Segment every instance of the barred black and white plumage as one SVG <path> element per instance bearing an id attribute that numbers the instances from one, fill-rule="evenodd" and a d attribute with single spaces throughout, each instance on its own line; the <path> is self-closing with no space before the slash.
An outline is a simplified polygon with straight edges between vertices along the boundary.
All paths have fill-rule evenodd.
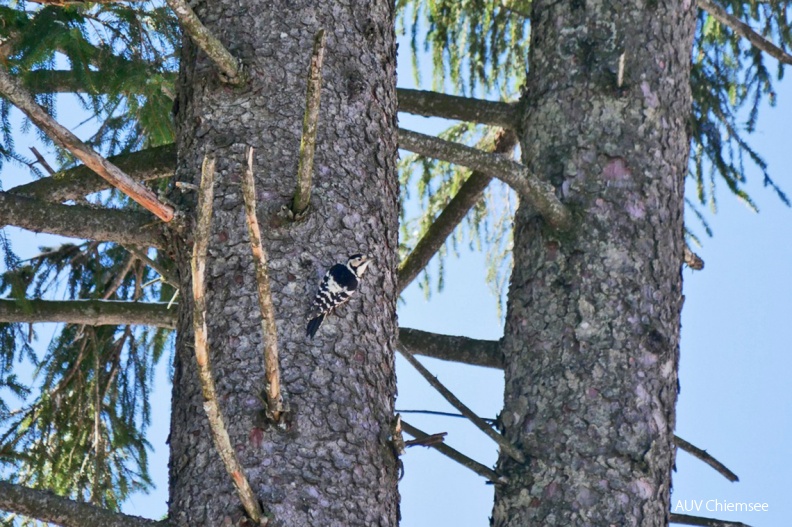
<path id="1" fill-rule="evenodd" d="M 365 272 L 370 260 L 366 255 L 360 254 L 351 255 L 346 264 L 336 264 L 329 269 L 322 281 L 313 302 L 312 311 L 312 317 L 308 323 L 307 334 L 312 339 L 327 315 L 335 308 L 349 300 L 350 296 L 357 290 L 359 280 Z"/>

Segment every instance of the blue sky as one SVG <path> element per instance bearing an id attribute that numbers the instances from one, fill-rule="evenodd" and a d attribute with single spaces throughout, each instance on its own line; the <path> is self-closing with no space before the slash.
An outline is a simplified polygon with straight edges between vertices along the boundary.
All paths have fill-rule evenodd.
<path id="1" fill-rule="evenodd" d="M 788 375 L 792 368 L 789 340 L 792 310 L 792 212 L 761 184 L 761 173 L 748 170 L 749 192 L 762 211 L 757 215 L 726 191 L 719 192 L 719 213 L 707 216 L 716 234 L 696 250 L 707 263 L 703 272 L 684 271 L 684 304 L 677 434 L 716 456 L 740 476 L 740 483 L 729 483 L 710 468 L 681 451 L 678 456 L 671 510 L 679 500 L 759 501 L 768 503 L 768 512 L 742 513 L 694 513 L 763 526 L 786 526 L 791 512 L 785 490 L 790 488 L 792 429 L 792 395 Z M 467 527 L 488 525 L 492 502 L 492 487 L 478 476 L 427 448 L 410 448 L 404 457 L 405 475 L 401 485 L 403 525 L 413 527 L 448 525 Z M 496 301 L 486 283 L 484 256 L 461 247 L 461 259 L 449 258 L 446 263 L 445 290 L 426 299 L 415 283 L 405 292 L 399 310 L 400 326 L 479 338 L 498 339 L 503 329 L 496 310 Z M 167 491 L 167 438 L 170 391 L 164 366 L 160 367 L 153 396 L 154 412 L 150 440 L 156 451 L 150 458 L 152 478 L 160 487 L 148 496 L 138 495 L 125 505 L 125 511 L 157 518 L 164 514 Z M 788 169 L 789 120 L 792 115 L 792 86 L 778 86 L 778 106 L 761 110 L 757 132 L 749 140 L 768 161 L 773 178 L 792 194 L 792 177 Z M 503 383 L 500 371 L 420 359 L 480 416 L 495 417 L 501 406 Z M 493 465 L 497 451 L 489 439 L 463 419 L 404 415 L 405 419 L 428 432 L 448 431 L 447 443 L 485 464 Z M 396 364 L 400 390 L 396 408 L 454 411 L 399 357 Z M 15 249 L 27 257 L 36 253 L 38 246 L 57 243 L 55 236 L 15 234 Z M 428 133 L 440 131 L 444 123 L 401 114 L 400 126 Z M 1 177 L 5 190 L 28 180 L 21 169 L 5 169 Z M 413 88 L 409 57 L 402 57 L 398 85 Z M 59 120 L 69 127 L 83 119 L 66 104 L 60 105 Z M 17 141 L 20 152 L 35 143 L 33 134 L 28 134 Z M 41 327 L 38 332 L 45 345 L 53 329 Z M 410 47 L 403 41 L 400 46 L 405 54 Z"/>

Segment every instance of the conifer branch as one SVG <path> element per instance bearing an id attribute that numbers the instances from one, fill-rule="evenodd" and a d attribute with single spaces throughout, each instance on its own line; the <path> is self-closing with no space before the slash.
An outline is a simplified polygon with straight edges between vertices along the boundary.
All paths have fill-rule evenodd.
<path id="1" fill-rule="evenodd" d="M 87 3 L 93 3 L 106 4 L 128 2 L 141 2 L 146 0 L 28 0 L 34 3 L 46 5 L 61 6 L 68 6 L 83 5 Z"/>
<path id="2" fill-rule="evenodd" d="M 418 133 L 409 130 L 399 129 L 399 137 L 400 147 L 423 156 L 436 158 L 470 168 L 499 179 L 514 189 L 521 197 L 525 199 L 538 211 L 551 227 L 561 230 L 570 228 L 572 220 L 571 214 L 556 196 L 553 186 L 532 176 L 524 166 L 500 155 L 488 153 L 457 143 L 443 140 L 436 137 Z"/>
<path id="3" fill-rule="evenodd" d="M 36 232 L 45 232 L 70 237 L 145 246 L 163 247 L 165 243 L 161 230 L 161 224 L 150 215 L 133 211 L 110 209 L 99 209 L 76 205 L 72 206 L 47 203 L 32 199 L 7 193 L 0 192 L 0 225 L 12 225 Z"/>
<path id="4" fill-rule="evenodd" d="M 760 35 L 748 25 L 736 17 L 726 12 L 724 8 L 717 4 L 712 0 L 697 0 L 698 6 L 722 24 L 730 28 L 736 34 L 746 39 L 755 47 L 765 52 L 776 59 L 780 62 L 786 64 L 792 64 L 792 56 L 779 47 Z"/>
<path id="5" fill-rule="evenodd" d="M 266 384 L 265 391 L 267 402 L 266 415 L 275 423 L 280 422 L 284 409 L 281 388 L 277 331 L 274 306 L 272 299 L 268 267 L 268 257 L 262 242 L 260 229 L 256 213 L 256 206 L 257 202 L 253 169 L 254 149 L 249 146 L 245 148 L 247 165 L 241 181 L 251 248 L 255 265 L 259 304 L 262 318 L 261 324 L 264 353 Z"/>
<path id="6" fill-rule="evenodd" d="M 677 447 L 699 459 L 713 468 L 731 482 L 735 482 L 739 481 L 738 476 L 710 454 L 694 445 L 675 435 L 674 437 L 674 441 Z"/>
<path id="7" fill-rule="evenodd" d="M 202 178 L 198 197 L 197 216 L 191 265 L 192 273 L 194 348 L 204 401 L 204 407 L 215 446 L 236 488 L 241 502 L 248 516 L 255 524 L 263 527 L 269 522 L 263 514 L 231 444 L 221 411 L 209 362 L 208 339 L 206 319 L 205 281 L 206 262 L 211 229 L 211 224 L 215 162 L 213 158 L 206 157 L 202 167 Z"/>
<path id="8" fill-rule="evenodd" d="M 456 228 L 483 196 L 484 191 L 493 177 L 475 170 L 463 184 L 455 195 L 433 222 L 411 252 L 400 264 L 398 270 L 398 285 L 400 294 L 418 276 Z M 510 131 L 500 131 L 495 140 L 493 154 L 507 154 L 513 150 L 518 141 L 516 134 Z"/>
<path id="9" fill-rule="evenodd" d="M 160 202 L 153 192 L 128 176 L 117 167 L 101 156 L 46 113 L 8 72 L 4 68 L 0 68 L 0 93 L 23 112 L 57 144 L 71 153 L 103 178 L 165 222 L 171 221 L 174 216 L 173 208 Z"/>
<path id="10" fill-rule="evenodd" d="M 297 174 L 297 184 L 291 210 L 295 217 L 304 213 L 309 206 L 312 183 L 312 177 L 318 124 L 321 93 L 322 75 L 321 71 L 324 59 L 326 40 L 324 29 L 320 29 L 316 35 L 308 74 L 305 111 L 304 115 Z"/>
<path id="11" fill-rule="evenodd" d="M 175 287 L 179 287 L 179 282 L 176 276 L 175 276 L 166 270 L 157 262 L 148 257 L 148 255 L 145 250 L 142 250 L 134 246 L 126 245 L 124 248 L 143 262 L 150 267 L 162 277 L 163 281 L 170 284 Z"/>
<path id="12" fill-rule="evenodd" d="M 242 85 L 247 79 L 240 61 L 234 57 L 200 20 L 185 0 L 165 0 L 179 20 L 181 26 L 191 39 L 210 59 L 220 71 L 220 76 L 223 81 L 233 85 Z"/>
<path id="13" fill-rule="evenodd" d="M 516 103 L 483 100 L 446 94 L 435 92 L 401 88 L 397 88 L 399 111 L 429 117 L 437 117 L 477 123 L 514 130 L 519 127 L 518 118 L 520 114 Z"/>
<path id="14" fill-rule="evenodd" d="M 112 186 L 84 164 L 76 167 L 59 172 L 50 177 L 44 178 L 9 189 L 8 193 L 37 199 L 45 201 L 58 202 L 79 199 L 90 194 L 108 189 Z M 176 162 L 176 148 L 174 143 L 130 153 L 111 157 L 107 159 L 134 180 L 140 182 L 163 178 L 172 176 L 175 170 Z"/>
<path id="15" fill-rule="evenodd" d="M 44 522 L 60 525 L 66 527 L 163 527 L 167 526 L 167 521 L 158 521 L 114 512 L 98 507 L 59 496 L 51 492 L 0 481 L 0 510 L 18 514 Z"/>
<path id="16" fill-rule="evenodd" d="M 477 415 L 469 408 L 465 405 L 447 388 L 434 376 L 406 349 L 399 347 L 399 351 L 402 355 L 427 381 L 433 387 L 453 406 L 458 410 L 489 437 L 499 445 L 504 452 L 515 460 L 521 463 L 525 462 L 525 456 L 504 437 L 496 431 L 484 420 Z"/>
<path id="17" fill-rule="evenodd" d="M 408 328 L 399 328 L 399 347 L 405 349 L 414 355 L 421 355 L 438 359 L 472 365 L 503 369 L 504 360 L 498 341 L 480 340 L 457 336 L 444 335 Z"/>
<path id="18" fill-rule="evenodd" d="M 443 443 L 435 443 L 428 446 L 437 450 L 444 455 L 469 469 L 493 483 L 507 483 L 508 479 L 504 476 L 498 474 L 488 467 L 472 459 L 449 446 Z M 402 420 L 401 425 L 405 432 L 418 439 L 427 439 L 430 435 Z"/>
<path id="19" fill-rule="evenodd" d="M 670 523 L 677 524 L 710 527 L 750 527 L 749 525 L 739 522 L 734 522 L 709 518 L 680 514 L 670 513 Z"/>
<path id="20" fill-rule="evenodd" d="M 178 315 L 176 307 L 169 309 L 167 303 L 154 303 L 102 300 L 79 300 L 59 301 L 35 299 L 0 299 L 0 323 L 56 323 L 79 324 L 92 326 L 111 325 L 144 325 L 172 329 L 176 327 Z"/>

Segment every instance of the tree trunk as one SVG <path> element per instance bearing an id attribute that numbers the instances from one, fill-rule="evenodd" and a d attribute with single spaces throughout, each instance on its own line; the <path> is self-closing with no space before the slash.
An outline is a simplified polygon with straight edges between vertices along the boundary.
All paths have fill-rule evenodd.
<path id="1" fill-rule="evenodd" d="M 530 65 L 521 142 L 524 160 L 532 172 L 554 184 L 565 203 L 573 208 L 577 222 L 571 234 L 561 236 L 549 231 L 529 207 L 521 206 L 515 220 L 514 263 L 504 341 L 505 369 L 505 407 L 500 419 L 506 436 L 530 457 L 523 466 L 502 455 L 498 465 L 510 482 L 495 489 L 494 526 L 559 525 L 667 525 L 671 469 L 674 462 L 673 434 L 675 422 L 683 234 L 683 184 L 687 169 L 689 142 L 685 127 L 692 106 L 689 79 L 691 49 L 695 24 L 694 1 L 533 1 Z"/>
<path id="2" fill-rule="evenodd" d="M 194 9 L 203 22 L 244 64 L 251 81 L 241 88 L 224 85 L 205 56 L 186 40 L 183 48 L 176 119 L 178 124 L 178 180 L 198 184 L 203 156 L 211 153 L 217 160 L 213 223 L 207 267 L 208 328 L 212 368 L 231 441 L 264 510 L 274 518 L 274 526 L 397 526 L 398 504 L 396 463 L 389 439 L 395 389 L 394 368 L 397 226 L 395 51 L 392 2 L 377 0 L 342 4 L 331 0 L 291 1 L 200 1 Z M 202 402 L 192 346 L 189 257 L 190 232 L 174 243 L 182 284 L 172 413 L 169 516 L 174 526 L 227 525 L 240 519 L 243 510 L 212 442 Z M 259 221 L 270 260 L 270 276 L 278 330 L 284 398 L 292 410 L 286 431 L 266 424 L 263 418 L 264 361 L 256 284 L 240 186 L 245 144 L 256 148 L 255 169 Z M 315 33 L 323 26 L 328 34 L 311 207 L 305 219 L 296 223 L 277 214 L 294 194 L 309 61 Z M 305 336 L 310 304 L 325 270 L 359 252 L 375 257 L 355 297 L 327 320 L 313 341 Z M 194 195 L 173 196 L 182 210 L 194 210 Z"/>

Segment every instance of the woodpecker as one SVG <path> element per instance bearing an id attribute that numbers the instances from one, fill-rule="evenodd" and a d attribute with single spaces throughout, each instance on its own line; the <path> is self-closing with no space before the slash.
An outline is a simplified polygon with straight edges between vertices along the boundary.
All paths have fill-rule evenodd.
<path id="1" fill-rule="evenodd" d="M 312 311 L 312 316 L 307 326 L 307 335 L 312 339 L 320 327 L 324 319 L 332 310 L 346 302 L 355 291 L 370 262 L 369 256 L 361 254 L 355 254 L 350 256 L 346 264 L 334 264 L 324 276 L 313 302 Z"/>

